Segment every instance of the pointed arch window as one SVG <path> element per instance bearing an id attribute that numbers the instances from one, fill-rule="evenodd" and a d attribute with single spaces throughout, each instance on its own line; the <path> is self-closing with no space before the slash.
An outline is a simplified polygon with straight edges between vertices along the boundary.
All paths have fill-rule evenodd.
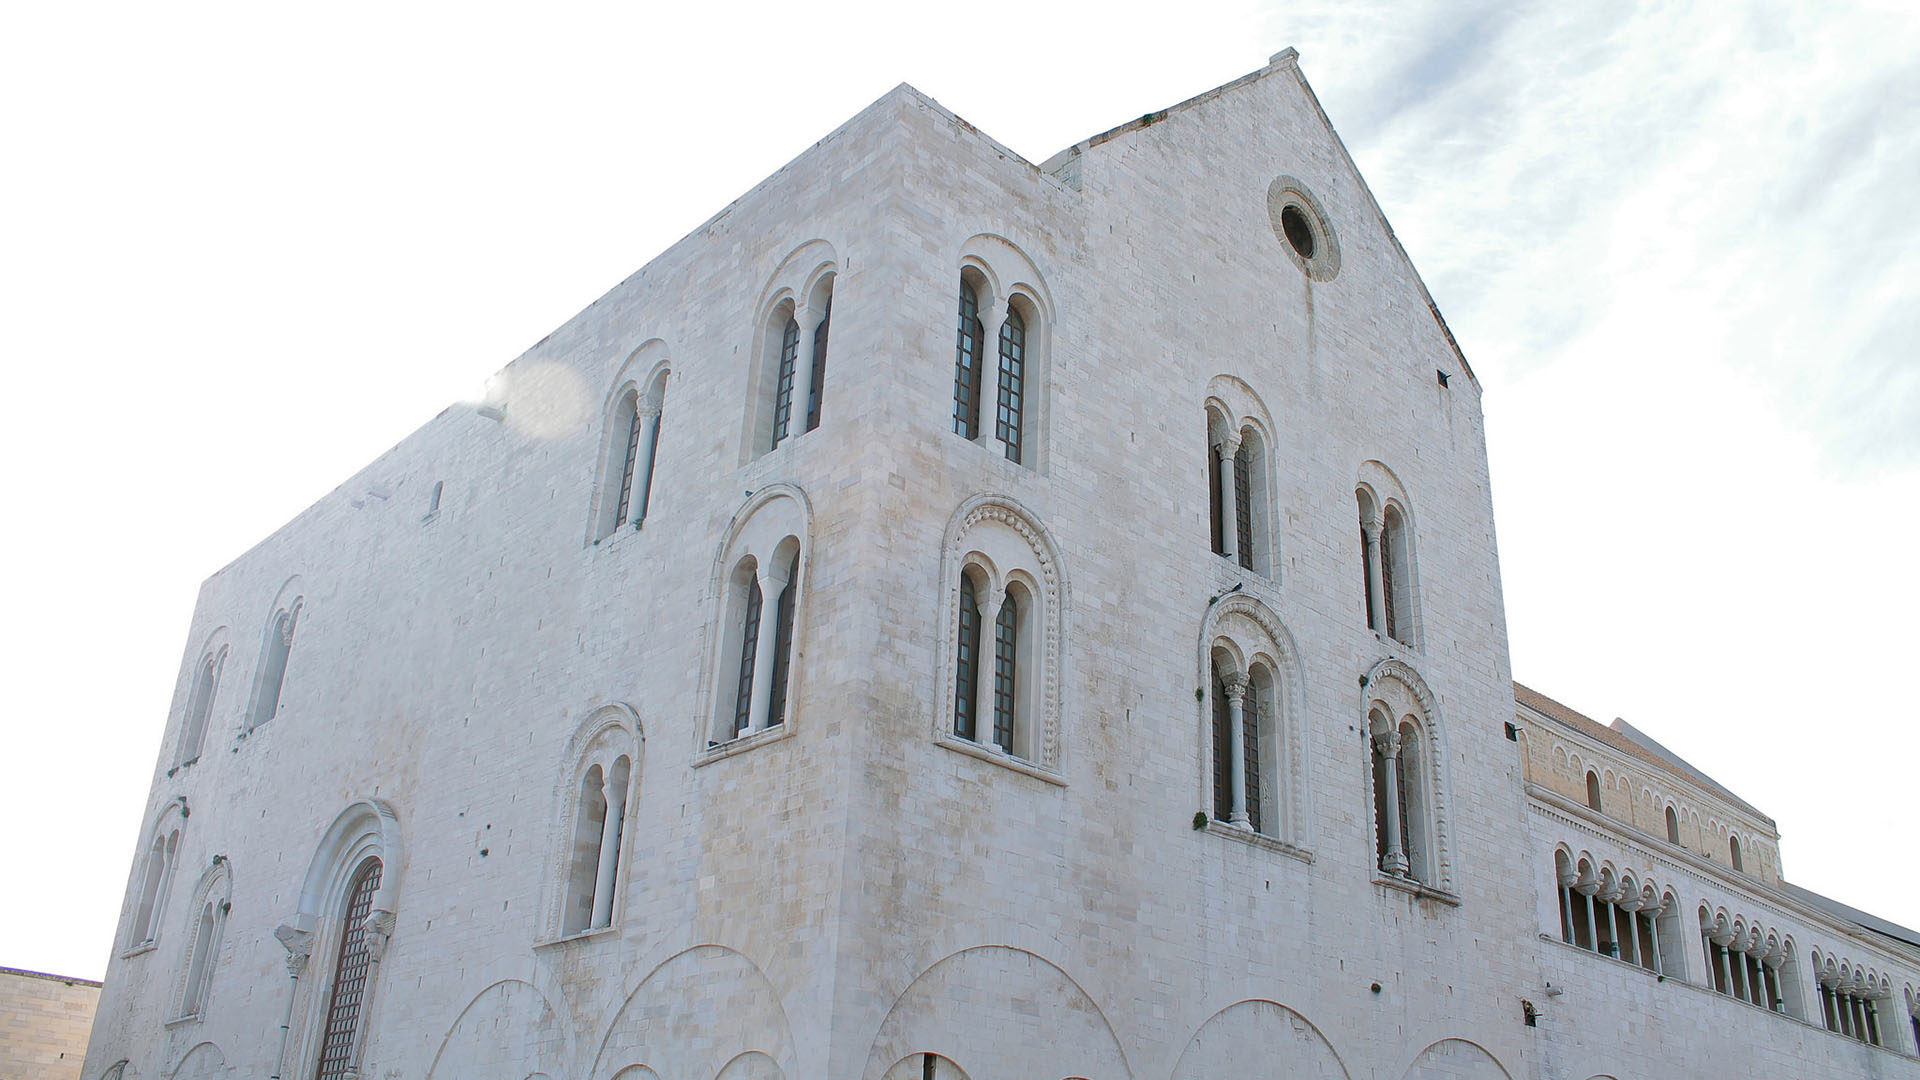
<path id="1" fill-rule="evenodd" d="M 375 857 L 362 863 L 350 881 L 343 902 L 343 916 L 329 990 L 315 1080 L 344 1080 L 351 1074 L 357 1036 L 374 956 L 368 924 L 382 872 L 382 862 Z"/>

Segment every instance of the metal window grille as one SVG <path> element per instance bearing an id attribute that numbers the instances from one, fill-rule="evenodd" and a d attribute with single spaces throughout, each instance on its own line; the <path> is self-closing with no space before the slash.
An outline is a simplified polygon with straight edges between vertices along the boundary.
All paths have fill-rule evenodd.
<path id="1" fill-rule="evenodd" d="M 1254 469 L 1252 442 L 1243 438 L 1235 456 L 1234 471 L 1234 483 L 1236 495 L 1236 516 L 1235 527 L 1238 563 L 1244 568 L 1253 569 L 1253 509 L 1251 503 L 1251 475 Z"/>
<path id="2" fill-rule="evenodd" d="M 953 431 L 970 440 L 979 435 L 981 378 L 981 354 L 984 338 L 984 328 L 978 315 L 978 302 L 973 290 L 963 283 L 960 291 L 956 354 Z"/>
<path id="3" fill-rule="evenodd" d="M 807 407 L 805 431 L 811 431 L 819 426 L 824 392 L 824 375 L 827 357 L 827 348 L 831 315 L 831 299 L 829 298 L 822 318 L 813 334 L 813 353 L 811 361 L 811 383 Z"/>
<path id="4" fill-rule="evenodd" d="M 979 673 L 978 659 L 981 639 L 980 614 L 973 584 L 963 581 L 961 592 L 956 670 L 956 689 L 954 705 L 954 733 L 963 739 L 976 739 L 975 704 L 977 700 Z"/>
<path id="5" fill-rule="evenodd" d="M 625 407 L 631 411 L 630 421 L 625 447 L 621 478 L 614 523 L 616 528 L 627 520 L 630 509 L 642 426 L 636 396 L 630 394 Z"/>
<path id="6" fill-rule="evenodd" d="M 1378 866 L 1383 870 L 1387 869 L 1388 847 L 1387 784 L 1395 779 L 1388 774 L 1385 756 L 1376 745 L 1372 750 L 1372 762 L 1376 850 Z"/>
<path id="7" fill-rule="evenodd" d="M 1005 444 L 1006 458 L 1018 464 L 1022 459 L 1022 427 L 1025 329 L 1024 322 L 1017 309 L 1009 308 L 1007 319 L 1000 332 L 999 347 L 999 393 L 997 409 L 997 435 Z"/>
<path id="8" fill-rule="evenodd" d="M 1360 534 L 1366 618 L 1367 625 L 1370 630 L 1376 630 L 1374 611 L 1374 601 L 1371 563 L 1367 555 L 1367 534 L 1364 524 L 1360 530 Z"/>
<path id="9" fill-rule="evenodd" d="M 734 734 L 738 735 L 746 730 L 750 721 L 751 702 L 762 601 L 761 590 L 757 578 L 749 582 L 743 629 L 734 718 Z"/>
<path id="10" fill-rule="evenodd" d="M 1414 836 L 1410 829 L 1411 819 L 1411 802 L 1409 796 L 1413 789 L 1413 784 L 1408 774 L 1408 743 L 1403 739 L 1400 754 L 1393 759 L 1395 764 L 1395 781 L 1398 791 L 1399 832 L 1403 853 L 1409 857 L 1410 871 L 1417 874 L 1417 868 L 1411 866 L 1414 847 Z"/>
<path id="11" fill-rule="evenodd" d="M 371 910 L 372 898 L 379 885 L 382 867 L 379 859 L 369 859 L 358 871 L 349 888 L 343 927 L 321 1045 L 316 1080 L 334 1080 L 347 1076 L 352 1063 L 351 1057 L 371 965 L 371 956 L 365 924 Z"/>
<path id="12" fill-rule="evenodd" d="M 787 706 L 798 570 L 797 552 L 789 566 L 787 583 L 781 592 L 776 606 L 775 651 L 768 721 L 769 726 L 782 723 Z"/>
<path id="13" fill-rule="evenodd" d="M 1013 751 L 1016 683 L 1016 668 L 1018 621 L 1017 600 L 1009 593 L 1003 602 L 997 619 L 996 632 L 993 733 L 995 743 L 1008 752 Z"/>
<path id="14" fill-rule="evenodd" d="M 1224 552 L 1223 514 L 1220 495 L 1220 469 L 1219 456 L 1210 444 L 1207 449 L 1209 518 L 1211 549 L 1214 554 L 1218 555 Z"/>
<path id="15" fill-rule="evenodd" d="M 1245 794 L 1249 825 L 1254 832 L 1262 831 L 1261 770 L 1260 752 L 1258 696 L 1250 684 L 1243 698 L 1243 742 L 1245 781 Z"/>
<path id="16" fill-rule="evenodd" d="M 1382 596 L 1386 623 L 1385 632 L 1389 638 L 1399 640 L 1396 595 L 1394 580 L 1394 558 L 1393 530 L 1390 526 L 1382 529 L 1378 549 L 1378 555 L 1381 565 Z"/>
<path id="17" fill-rule="evenodd" d="M 1213 698 L 1213 745 L 1214 817 L 1219 820 L 1228 820 L 1231 812 L 1230 795 L 1230 716 L 1224 683 L 1216 667 L 1213 673 L 1211 690 Z"/>
<path id="18" fill-rule="evenodd" d="M 789 316 L 784 327 L 777 371 L 771 448 L 776 448 L 788 434 L 791 417 L 793 386 L 797 357 L 799 331 L 797 321 Z"/>

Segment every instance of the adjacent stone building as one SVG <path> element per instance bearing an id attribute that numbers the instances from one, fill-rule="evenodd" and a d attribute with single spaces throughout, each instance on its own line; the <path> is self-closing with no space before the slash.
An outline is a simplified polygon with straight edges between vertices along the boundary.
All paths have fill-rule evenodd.
<path id="1" fill-rule="evenodd" d="M 502 370 L 487 402 L 451 408 L 203 585 L 88 1062 L 88 1079 L 247 1077 L 610 1080 L 1105 1080 L 1221 1077 L 1920 1076 L 1911 1012 L 1920 956 L 1912 935 L 1785 883 L 1772 821 L 1630 728 L 1601 726 L 1511 681 L 1477 380 L 1287 51 L 1252 75 L 1031 164 L 907 86 L 897 87 Z"/>
<path id="2" fill-rule="evenodd" d="M 76 1080 L 82 1076 L 83 1059 L 100 993 L 100 982 L 10 968 L 0 968 L 0 1080 Z"/>

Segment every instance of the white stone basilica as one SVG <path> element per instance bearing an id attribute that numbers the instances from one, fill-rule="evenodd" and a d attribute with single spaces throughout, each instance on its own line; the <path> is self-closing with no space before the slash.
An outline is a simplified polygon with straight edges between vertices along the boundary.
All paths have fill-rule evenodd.
<path id="1" fill-rule="evenodd" d="M 1478 382 L 1288 51 L 1247 77 L 1030 163 L 907 86 L 891 91 L 504 368 L 485 403 L 452 407 L 206 582 L 200 593 L 86 1065 L 86 1080 L 1113 1080 L 1919 1076 L 1920 936 L 1787 883 L 1773 820 L 1629 725 L 1597 723 L 1511 680 Z"/>

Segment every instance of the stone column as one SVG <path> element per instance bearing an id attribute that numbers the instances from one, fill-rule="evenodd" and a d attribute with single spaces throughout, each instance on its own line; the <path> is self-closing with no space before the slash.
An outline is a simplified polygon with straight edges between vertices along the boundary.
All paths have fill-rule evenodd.
<path id="1" fill-rule="evenodd" d="M 999 337 L 1011 310 L 1005 298 L 991 301 L 990 310 L 983 311 L 983 337 L 980 360 L 980 439 L 990 445 L 998 444 L 1003 455 L 1005 451 L 1005 442 L 998 437 L 998 407 L 1000 359 Z"/>
<path id="2" fill-rule="evenodd" d="M 589 928 L 599 929 L 610 925 L 624 807 L 624 797 L 602 771 L 601 792 L 605 807 Z"/>
<path id="3" fill-rule="evenodd" d="M 758 581 L 761 594 L 761 609 L 754 658 L 754 678 L 751 690 L 749 732 L 763 731 L 768 727 L 777 634 L 779 596 L 786 583 L 786 567 L 771 565 L 772 559 L 762 560 L 758 570 Z"/>
<path id="4" fill-rule="evenodd" d="M 1237 451 L 1241 441 L 1238 433 L 1229 433 L 1214 448 L 1219 464 L 1219 502 L 1222 514 L 1221 529 L 1223 557 L 1237 564 L 1238 556 L 1236 551 L 1238 510 L 1235 471 Z"/>
<path id="5" fill-rule="evenodd" d="M 975 742 L 984 749 L 1000 751 L 995 738 L 994 691 L 997 663 L 998 616 L 1005 599 L 1004 592 L 984 598 L 984 603 L 980 603 L 980 648 L 976 657 L 977 680 L 974 710 Z"/>
<path id="6" fill-rule="evenodd" d="M 795 369 L 788 426 L 789 437 L 803 434 L 807 429 L 808 404 L 814 391 L 812 384 L 815 334 L 826 314 L 824 310 L 810 306 L 796 308 L 794 316 L 799 332 L 796 350 Z"/>
<path id="7" fill-rule="evenodd" d="M 1622 942 L 1621 959 L 1631 963 L 1639 964 L 1639 950 L 1637 937 L 1638 923 L 1635 913 L 1642 905 L 1642 898 L 1637 894 L 1622 896 L 1616 903 L 1617 910 L 1625 916 L 1626 930 L 1625 936 L 1618 939 Z"/>
<path id="8" fill-rule="evenodd" d="M 1366 571 L 1371 601 L 1369 613 L 1370 624 L 1375 631 L 1384 635 L 1387 629 L 1386 607 L 1387 603 L 1382 565 L 1382 543 L 1383 523 L 1377 518 L 1364 521 Z"/>
<path id="9" fill-rule="evenodd" d="M 1593 879 L 1585 879 L 1576 884 L 1575 889 L 1583 895 L 1587 927 L 1589 932 L 1589 946 L 1593 951 L 1600 952 L 1601 948 L 1597 932 L 1594 894 L 1598 891 L 1599 885 L 1598 881 Z"/>
<path id="10" fill-rule="evenodd" d="M 636 460 L 631 503 L 632 522 L 637 527 L 644 521 L 647 511 L 654 460 L 657 447 L 658 431 L 661 408 L 659 403 L 643 402 L 638 407 L 638 414 L 643 425 L 641 456 Z"/>
<path id="11" fill-rule="evenodd" d="M 1246 795 L 1245 743 L 1244 720 L 1244 696 L 1249 684 L 1248 676 L 1242 672 L 1225 676 L 1223 683 L 1227 697 L 1229 736 L 1228 740 L 1230 797 L 1229 810 L 1229 821 L 1234 824 L 1249 826 Z"/>
<path id="12" fill-rule="evenodd" d="M 1387 855 L 1383 869 L 1392 876 L 1407 877 L 1410 864 L 1404 849 L 1404 841 L 1400 829 L 1399 756 L 1399 734 L 1396 729 L 1374 736 L 1374 744 L 1384 758 L 1383 776 L 1386 816 Z"/>
<path id="13" fill-rule="evenodd" d="M 1572 904 L 1572 887 L 1577 880 L 1577 875 L 1570 871 L 1558 877 L 1558 889 L 1563 929 L 1563 940 L 1571 945 L 1575 940 Z"/>
<path id="14" fill-rule="evenodd" d="M 1664 963 L 1661 949 L 1659 917 L 1665 910 L 1665 905 L 1650 906 L 1644 911 L 1648 920 L 1650 932 L 1649 936 L 1654 970 L 1657 974 L 1664 975 Z"/>
<path id="15" fill-rule="evenodd" d="M 1784 952 L 1776 950 L 1768 953 L 1762 959 L 1764 970 L 1765 997 L 1764 1006 L 1771 1011 L 1785 1011 L 1780 976 L 1780 968 L 1784 960 Z"/>

